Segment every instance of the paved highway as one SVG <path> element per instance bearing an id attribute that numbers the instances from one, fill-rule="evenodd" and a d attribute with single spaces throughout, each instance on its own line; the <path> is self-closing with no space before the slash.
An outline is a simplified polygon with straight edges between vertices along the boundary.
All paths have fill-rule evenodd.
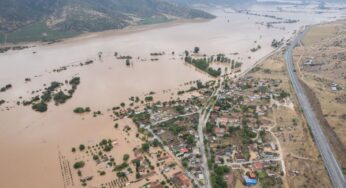
<path id="1" fill-rule="evenodd" d="M 318 121 L 309 101 L 302 88 L 301 84 L 299 83 L 297 75 L 295 74 L 293 61 L 292 52 L 294 48 L 300 41 L 308 29 L 307 27 L 303 32 L 298 33 L 291 43 L 288 47 L 284 55 L 285 60 L 287 65 L 289 77 L 304 113 L 306 119 L 310 127 L 317 146 L 322 157 L 325 166 L 327 170 L 334 188 L 346 188 L 346 183 L 345 178 L 339 165 L 332 151 L 328 141 L 321 128 L 321 126 Z"/>

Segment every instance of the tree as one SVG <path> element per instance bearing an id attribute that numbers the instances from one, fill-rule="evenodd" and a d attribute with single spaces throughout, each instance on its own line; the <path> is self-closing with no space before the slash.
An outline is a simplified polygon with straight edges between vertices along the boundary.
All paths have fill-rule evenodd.
<path id="1" fill-rule="evenodd" d="M 194 49 L 194 53 L 199 53 L 199 49 L 200 51 L 199 47 L 195 47 Z"/>
<path id="2" fill-rule="evenodd" d="M 124 161 L 128 161 L 128 160 L 130 156 L 128 154 L 124 154 L 123 159 Z"/>
<path id="3" fill-rule="evenodd" d="M 142 144 L 142 149 L 144 152 L 148 152 L 150 148 L 150 147 L 149 143 L 146 143 Z"/>
<path id="4" fill-rule="evenodd" d="M 130 62 L 131 63 L 129 59 L 126 59 L 126 65 L 129 66 L 130 66 Z"/>
<path id="5" fill-rule="evenodd" d="M 158 139 L 155 138 L 152 144 L 154 146 L 152 147 L 156 147 L 160 146 L 160 141 L 159 143 Z"/>
<path id="6" fill-rule="evenodd" d="M 38 112 L 43 112 L 47 111 L 47 104 L 43 102 L 39 102 L 39 103 L 33 105 L 32 108 L 34 110 Z"/>
<path id="7" fill-rule="evenodd" d="M 194 136 L 190 134 L 189 134 L 186 139 L 187 144 L 190 144 L 188 145 L 194 144 L 195 140 L 194 141 Z"/>
<path id="8" fill-rule="evenodd" d="M 72 151 L 73 152 L 77 151 L 76 150 L 73 146 Z"/>
<path id="9" fill-rule="evenodd" d="M 85 147 L 82 143 L 79 147 L 80 151 L 82 151 L 86 148 Z"/>
<path id="10" fill-rule="evenodd" d="M 77 162 L 72 166 L 76 169 L 79 169 L 84 167 L 85 166 L 85 162 L 83 161 L 79 161 Z"/>
<path id="11" fill-rule="evenodd" d="M 126 173 L 122 172 L 117 172 L 117 177 L 121 178 L 122 177 L 126 177 Z"/>

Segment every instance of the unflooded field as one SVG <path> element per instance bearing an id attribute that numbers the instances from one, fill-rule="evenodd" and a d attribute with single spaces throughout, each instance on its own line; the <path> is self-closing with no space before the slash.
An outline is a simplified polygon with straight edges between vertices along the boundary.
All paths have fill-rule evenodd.
<path id="1" fill-rule="evenodd" d="M 293 19 L 298 18 L 302 20 L 298 23 L 286 24 L 281 24 L 281 29 L 268 27 L 257 23 L 270 21 L 270 18 L 249 15 L 231 12 L 227 13 L 220 9 L 211 10 L 218 17 L 214 20 L 201 22 L 174 24 L 170 26 L 158 27 L 136 31 L 114 31 L 87 35 L 50 45 L 41 45 L 19 51 L 11 51 L 0 55 L 0 86 L 11 84 L 12 88 L 5 92 L 0 93 L 0 98 L 8 102 L 0 106 L 0 148 L 2 155 L 0 162 L 2 169 L 0 173 L 2 181 L 2 187 L 64 187 L 59 164 L 59 151 L 66 155 L 72 148 L 82 143 L 94 143 L 104 138 L 117 139 L 122 138 L 121 133 L 113 128 L 114 123 L 107 109 L 117 106 L 122 102 L 128 102 L 128 98 L 132 96 L 139 96 L 142 100 L 145 95 L 152 91 L 156 93 L 153 100 L 168 100 L 172 97 L 176 98 L 178 89 L 184 87 L 184 83 L 196 80 L 208 81 L 213 78 L 184 63 L 181 57 L 185 50 L 192 51 L 195 46 L 201 48 L 200 53 L 210 55 L 222 53 L 232 59 L 243 62 L 243 71 L 274 50 L 270 45 L 273 39 L 289 38 L 302 25 L 337 19 L 330 16 L 341 16 L 337 13 L 316 14 L 313 10 L 307 13 L 292 13 L 281 11 L 272 12 L 273 8 L 265 7 L 253 7 L 257 13 L 265 13 Z M 48 111 L 44 113 L 38 113 L 33 111 L 30 106 L 25 107 L 16 105 L 17 100 L 29 99 L 33 96 L 32 91 L 43 89 L 45 84 L 55 81 L 63 82 L 76 76 L 80 77 L 81 82 L 72 98 L 62 105 L 56 106 L 51 102 L 48 106 Z M 88 106 L 94 111 L 100 110 L 104 115 L 93 117 L 89 115 L 81 116 L 73 113 L 73 109 L 79 106 Z M 120 60 L 114 57 L 115 52 L 122 56 L 132 55 L 131 66 L 125 66 L 125 60 Z M 132 147 L 121 146 L 122 153 L 130 153 Z M 151 57 L 149 53 L 165 52 L 165 56 Z M 84 66 L 77 66 L 87 60 L 94 60 L 92 64 Z M 259 45 L 261 49 L 253 53 L 249 50 Z M 64 66 L 68 69 L 58 72 L 52 71 Z M 133 127 L 131 121 L 123 123 Z M 25 83 L 25 78 L 31 78 L 30 82 Z M 102 51 L 102 58 L 97 56 Z M 153 57 L 159 60 L 151 61 Z"/>

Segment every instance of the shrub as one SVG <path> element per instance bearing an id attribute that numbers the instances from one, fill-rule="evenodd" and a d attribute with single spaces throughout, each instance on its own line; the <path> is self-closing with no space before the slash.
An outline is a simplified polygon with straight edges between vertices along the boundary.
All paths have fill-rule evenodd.
<path id="1" fill-rule="evenodd" d="M 39 102 L 39 103 L 33 105 L 32 108 L 34 110 L 39 112 L 43 112 L 47 111 L 47 104 L 43 102 Z"/>
<path id="2" fill-rule="evenodd" d="M 72 166 L 76 169 L 79 169 L 84 167 L 85 166 L 85 162 L 83 161 L 79 161 L 77 162 Z"/>
<path id="3" fill-rule="evenodd" d="M 128 154 L 124 154 L 123 159 L 124 161 L 128 161 L 129 157 L 129 155 Z"/>
<path id="4" fill-rule="evenodd" d="M 79 147 L 80 151 L 82 151 L 86 148 L 85 147 L 82 143 Z"/>

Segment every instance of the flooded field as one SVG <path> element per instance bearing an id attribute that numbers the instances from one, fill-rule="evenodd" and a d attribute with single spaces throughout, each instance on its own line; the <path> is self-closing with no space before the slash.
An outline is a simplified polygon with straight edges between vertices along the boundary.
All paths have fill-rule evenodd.
<path id="1" fill-rule="evenodd" d="M 267 27 L 266 23 L 274 20 L 271 18 L 240 13 L 226 9 L 215 9 L 210 12 L 217 16 L 215 20 L 175 24 L 160 26 L 147 26 L 143 28 L 90 34 L 51 45 L 41 45 L 19 51 L 11 51 L 0 55 L 0 87 L 10 83 L 13 87 L 5 92 L 0 93 L 0 100 L 7 101 L 0 106 L 0 142 L 1 158 L 0 163 L 2 167 L 0 173 L 2 181 L 1 187 L 64 187 L 60 169 L 58 153 L 69 153 L 72 147 L 84 143 L 94 143 L 104 138 L 117 139 L 123 138 L 122 132 L 113 128 L 114 123 L 107 110 L 124 102 L 128 102 L 128 97 L 137 96 L 143 99 L 145 95 L 152 91 L 156 93 L 153 100 L 168 100 L 172 97 L 177 97 L 176 92 L 187 82 L 198 80 L 207 81 L 213 78 L 191 66 L 183 62 L 182 55 L 185 50 L 192 51 L 195 46 L 200 47 L 200 54 L 213 55 L 221 53 L 232 59 L 243 62 L 243 71 L 251 67 L 259 60 L 274 50 L 271 46 L 272 40 L 288 39 L 303 25 L 335 20 L 343 16 L 340 12 L 334 11 L 324 13 L 314 11 L 302 12 L 299 8 L 289 7 L 282 7 L 278 9 L 262 6 L 257 6 L 250 9 L 251 13 L 273 15 L 287 19 L 299 19 L 298 23 L 285 23 L 277 24 L 273 27 Z M 38 94 L 31 92 L 45 88 L 44 84 L 48 84 L 53 81 L 63 82 L 75 76 L 80 77 L 81 83 L 72 98 L 62 105 L 56 106 L 51 102 L 46 113 L 38 113 L 33 111 L 30 106 L 17 106 L 16 102 L 31 98 Z M 79 106 L 88 106 L 94 111 L 99 110 L 104 114 L 98 117 L 82 116 L 73 113 L 73 109 Z M 132 56 L 131 65 L 126 67 L 125 60 L 115 59 L 114 52 L 124 56 Z M 132 145 L 128 148 L 124 142 L 119 148 L 123 152 L 132 152 Z M 153 58 L 149 53 L 164 52 L 166 54 Z M 121 122 L 120 126 L 128 125 L 135 127 L 131 121 Z M 91 65 L 79 66 L 87 60 L 94 60 Z M 64 71 L 57 72 L 52 70 L 67 67 Z M 250 48 L 255 48 L 261 46 L 259 50 L 252 52 Z M 131 137 L 135 145 L 141 143 Z M 30 82 L 25 83 L 25 78 L 31 78 Z M 99 59 L 99 52 L 103 53 Z"/>

